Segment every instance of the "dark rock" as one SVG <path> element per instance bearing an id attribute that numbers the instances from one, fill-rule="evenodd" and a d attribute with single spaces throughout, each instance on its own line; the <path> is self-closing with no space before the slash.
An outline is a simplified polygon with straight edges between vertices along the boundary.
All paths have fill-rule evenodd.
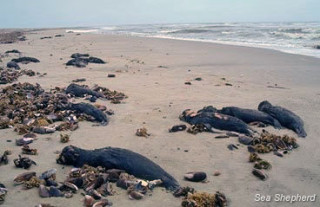
<path id="1" fill-rule="evenodd" d="M 63 37 L 65 35 L 57 34 L 59 35 L 55 35 L 55 37 Z"/>
<path id="2" fill-rule="evenodd" d="M 206 173 L 204 172 L 188 172 L 190 173 L 186 173 L 184 176 L 185 179 L 189 181 L 196 182 L 200 182 L 204 181 L 207 177 Z"/>
<path id="3" fill-rule="evenodd" d="M 320 45 L 315 45 L 314 48 L 316 49 L 320 49 Z"/>
<path id="4" fill-rule="evenodd" d="M 9 68 L 13 68 L 17 70 L 21 69 L 20 68 L 20 67 L 16 62 L 12 61 L 11 61 L 7 63 L 7 67 Z"/>
<path id="5" fill-rule="evenodd" d="M 191 82 L 187 81 L 189 82 L 185 82 L 185 85 L 191 85 Z"/>
<path id="6" fill-rule="evenodd" d="M 114 74 L 108 74 L 108 76 L 106 77 L 113 78 L 117 76 Z"/>
<path id="7" fill-rule="evenodd" d="M 50 197 L 63 197 L 63 193 L 57 188 L 53 186 L 51 186 L 49 190 L 49 193 Z"/>
<path id="8" fill-rule="evenodd" d="M 181 125 L 176 125 L 174 126 L 170 129 L 169 130 L 170 133 L 175 132 L 182 131 L 186 130 L 187 126 L 183 124 Z"/>

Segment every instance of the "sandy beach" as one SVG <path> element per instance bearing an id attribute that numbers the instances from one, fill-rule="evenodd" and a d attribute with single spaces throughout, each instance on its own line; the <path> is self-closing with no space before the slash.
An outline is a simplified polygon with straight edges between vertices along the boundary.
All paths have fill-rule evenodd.
<path id="1" fill-rule="evenodd" d="M 129 97 L 120 104 L 112 104 L 108 101 L 98 100 L 97 103 L 105 105 L 115 113 L 107 126 L 93 126 L 92 122 L 81 122 L 78 130 L 65 132 L 70 135 L 70 142 L 66 144 L 60 143 L 60 133 L 41 135 L 30 146 L 38 149 L 40 155 L 30 156 L 38 165 L 33 166 L 28 170 L 40 173 L 51 168 L 57 168 L 57 181 L 63 181 L 72 166 L 57 165 L 55 152 L 70 144 L 87 149 L 94 149 L 108 146 L 126 148 L 144 155 L 162 167 L 177 179 L 182 186 L 191 186 L 198 190 L 212 193 L 219 191 L 225 194 L 233 207 L 246 206 L 254 207 L 289 206 L 320 206 L 319 198 L 314 202 L 301 203 L 275 202 L 255 202 L 255 194 L 275 196 L 275 194 L 294 195 L 299 194 L 311 195 L 320 193 L 320 131 L 319 127 L 320 107 L 320 59 L 299 55 L 288 54 L 272 50 L 199 42 L 152 38 L 82 33 L 66 33 L 63 29 L 26 32 L 26 41 L 9 44 L 0 44 L 0 54 L 8 50 L 18 49 L 23 55 L 38 58 L 40 63 L 21 64 L 21 69 L 30 69 L 47 75 L 40 77 L 21 76 L 16 82 L 38 83 L 46 90 L 56 87 L 67 87 L 74 79 L 85 78 L 86 82 L 79 83 L 91 86 L 96 84 L 125 93 Z M 246 108 L 257 109 L 259 103 L 264 100 L 288 108 L 300 116 L 304 121 L 308 135 L 305 139 L 297 137 L 300 147 L 281 158 L 269 153 L 260 156 L 271 162 L 273 167 L 268 173 L 269 179 L 263 182 L 252 175 L 252 164 L 248 162 L 248 154 L 246 146 L 240 145 L 239 150 L 229 151 L 227 145 L 231 143 L 238 144 L 237 138 L 215 139 L 216 134 L 208 133 L 190 134 L 186 132 L 168 133 L 168 129 L 174 125 L 182 123 L 179 119 L 181 112 L 186 109 L 198 110 L 209 105 L 219 108 L 226 106 L 236 106 Z M 6 185 L 9 191 L 3 206 L 34 206 L 40 203 L 48 203 L 58 207 L 83 205 L 82 196 L 79 191 L 73 198 L 40 198 L 37 189 L 22 190 L 20 186 L 14 186 L 12 181 L 15 176 L 25 171 L 14 166 L 13 161 L 21 151 L 20 147 L 15 146 L 15 139 L 22 137 L 11 129 L 0 130 L 0 152 L 10 149 L 13 153 L 9 158 L 9 164 L 0 166 L 0 182 Z M 125 190 L 116 188 L 117 194 L 108 198 L 113 202 L 113 206 L 137 206 L 141 207 L 158 206 L 177 207 L 181 205 L 181 198 L 176 198 L 163 188 L 156 188 L 151 195 L 139 201 L 129 200 Z M 69 67 L 65 65 L 72 53 L 86 53 L 104 60 L 107 64 L 90 64 L 84 68 Z M 192 171 L 204 171 L 208 174 L 207 183 L 193 183 L 183 180 L 183 174 Z M 147 138 L 135 136 L 136 129 L 146 127 L 151 135 Z M 286 129 L 276 130 L 267 126 L 268 131 L 280 134 L 288 134 L 297 138 L 295 133 Z M 5 67 L 6 63 L 18 55 L 11 54 L 0 61 L 0 66 Z M 212 176 L 215 170 L 221 171 L 221 176 Z M 115 74 L 116 78 L 107 78 L 109 73 Z M 52 39 L 39 39 L 45 36 L 52 36 Z M 201 81 L 193 80 L 198 77 L 202 77 Z M 63 37 L 54 37 L 61 33 Z M 185 85 L 188 80 L 192 85 Z M 80 97 L 77 101 L 83 101 Z"/>

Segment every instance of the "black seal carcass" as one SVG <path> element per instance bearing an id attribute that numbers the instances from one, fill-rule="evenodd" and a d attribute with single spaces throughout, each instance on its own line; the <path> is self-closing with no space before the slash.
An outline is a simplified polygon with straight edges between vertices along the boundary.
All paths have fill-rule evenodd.
<path id="1" fill-rule="evenodd" d="M 259 104 L 258 109 L 260 111 L 262 111 L 270 115 L 279 121 L 281 125 L 287 128 L 292 130 L 297 133 L 299 137 L 305 137 L 308 135 L 307 134 L 304 129 L 304 124 L 301 118 L 297 115 L 289 110 L 279 106 L 274 106 L 270 103 L 268 101 L 264 101 Z"/>
<path id="2" fill-rule="evenodd" d="M 175 190 L 179 188 L 179 183 L 168 173 L 155 163 L 147 158 L 139 154 L 129 150 L 125 149 L 109 147 L 98 149 L 92 150 L 88 150 L 82 149 L 71 145 L 64 148 L 58 158 L 57 161 L 58 164 L 72 165 L 76 167 L 81 167 L 86 164 L 94 167 L 101 166 L 107 169 L 118 169 L 123 170 L 130 174 L 142 179 L 151 180 L 161 179 L 165 187 L 170 190 Z"/>
<path id="3" fill-rule="evenodd" d="M 220 110 L 217 110 L 221 113 L 227 115 L 236 117 L 247 123 L 257 122 L 261 122 L 268 125 L 271 125 L 276 128 L 279 129 L 281 128 L 281 125 L 278 120 L 277 120 L 268 114 L 261 111 L 250 109 L 245 109 L 237 107 L 224 107 Z"/>

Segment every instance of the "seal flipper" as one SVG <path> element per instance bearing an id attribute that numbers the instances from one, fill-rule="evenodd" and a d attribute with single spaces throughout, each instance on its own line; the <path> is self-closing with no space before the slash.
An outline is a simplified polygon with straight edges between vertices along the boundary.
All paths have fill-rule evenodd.
<path id="1" fill-rule="evenodd" d="M 274 128 L 278 129 L 282 129 L 282 126 L 278 120 L 274 118 L 273 124 Z"/>

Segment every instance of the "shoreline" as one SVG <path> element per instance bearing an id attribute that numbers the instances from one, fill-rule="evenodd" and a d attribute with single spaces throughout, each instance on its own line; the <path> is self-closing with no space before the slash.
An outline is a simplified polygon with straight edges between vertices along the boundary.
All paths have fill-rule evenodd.
<path id="1" fill-rule="evenodd" d="M 68 27 L 46 28 L 6 28 L 0 29 L 0 32 L 4 31 L 20 31 L 24 32 L 43 31 L 61 30 L 70 31 L 74 31 L 74 33 L 83 33 L 103 35 L 116 35 L 130 37 L 150 38 L 163 39 L 175 40 L 184 41 L 199 42 L 224 45 L 240 47 L 244 47 L 270 50 L 287 54 L 304 56 L 309 57 L 320 59 L 320 56 L 309 54 L 302 54 L 298 52 L 291 51 L 284 49 L 271 48 L 267 46 L 259 45 L 254 45 L 254 43 L 244 43 L 228 41 L 209 40 L 201 39 L 188 38 L 176 37 L 171 37 L 158 35 L 150 36 L 142 34 L 136 33 L 138 34 L 107 33 L 99 32 L 99 27 L 94 27 L 86 26 L 80 27 Z M 307 47 L 306 47 L 306 49 L 312 49 Z M 313 50 L 317 50 L 319 49 L 315 49 Z"/>
<path id="2" fill-rule="evenodd" d="M 109 34 L 93 32 L 82 32 L 84 33 L 88 33 L 102 35 L 113 35 L 117 36 L 117 35 L 121 36 L 132 37 L 147 38 L 164 39 L 182 41 L 186 41 L 203 43 L 207 43 L 214 44 L 231 46 L 238 47 L 242 47 L 258 49 L 269 50 L 276 52 L 279 52 L 284 54 L 293 55 L 303 56 L 313 58 L 320 59 L 320 57 L 315 56 L 311 55 L 302 54 L 286 51 L 280 50 L 282 49 L 277 49 L 269 48 L 261 46 L 262 47 L 251 45 L 253 46 L 247 45 L 241 45 L 241 43 L 238 44 L 234 42 L 227 42 L 211 40 L 206 40 L 182 38 L 167 37 L 163 36 L 164 37 L 158 36 L 143 36 L 127 34 Z"/>

